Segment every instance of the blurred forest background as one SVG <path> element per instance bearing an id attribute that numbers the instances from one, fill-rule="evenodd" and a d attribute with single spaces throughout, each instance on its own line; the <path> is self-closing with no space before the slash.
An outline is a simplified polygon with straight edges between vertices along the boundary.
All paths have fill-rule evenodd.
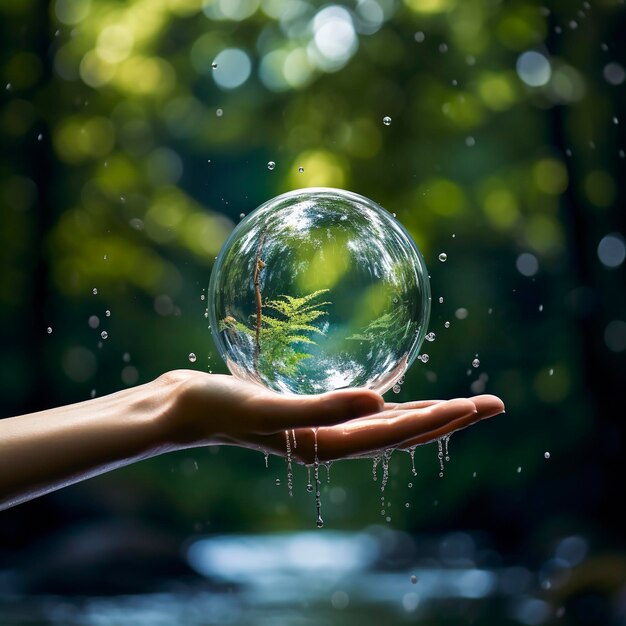
<path id="1" fill-rule="evenodd" d="M 626 624 L 626 518 L 624 505 L 624 386 L 626 379 L 625 239 L 626 11 L 623 0 L 358 0 L 330 3 L 301 0 L 0 0 L 0 418 L 78 401 L 151 380 L 166 370 L 185 367 L 225 373 L 203 316 L 210 270 L 222 244 L 241 216 L 276 194 L 307 186 L 337 186 L 368 196 L 396 215 L 417 241 L 429 267 L 433 297 L 428 364 L 415 362 L 397 399 L 464 396 L 485 391 L 502 396 L 508 414 L 453 436 L 444 479 L 440 478 L 435 444 L 416 450 L 417 477 L 411 477 L 408 455 L 395 453 L 390 465 L 390 523 L 380 516 L 380 493 L 368 461 L 335 463 L 322 495 L 326 528 L 357 530 L 373 524 L 430 536 L 459 531 L 475 535 L 505 562 L 538 570 L 563 538 L 577 536 L 586 548 L 574 591 L 538 590 L 583 598 L 567 614 L 571 623 Z M 150 591 L 163 579 L 183 572 L 175 555 L 195 535 L 307 530 L 314 526 L 314 503 L 301 468 L 296 473 L 294 499 L 287 497 L 284 461 L 234 449 L 208 449 L 157 458 L 78 485 L 0 514 L 0 590 L 69 594 Z"/>

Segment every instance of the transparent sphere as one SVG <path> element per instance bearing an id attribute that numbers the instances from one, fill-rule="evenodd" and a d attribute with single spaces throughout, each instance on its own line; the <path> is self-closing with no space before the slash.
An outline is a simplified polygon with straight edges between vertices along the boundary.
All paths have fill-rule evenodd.
<path id="1" fill-rule="evenodd" d="M 209 288 L 209 315 L 212 332 L 220 354 L 235 377 L 259 383 L 277 392 L 303 394 L 320 393 L 345 387 L 366 387 L 382 393 L 391 388 L 415 358 L 426 333 L 430 310 L 430 286 L 424 261 L 411 237 L 394 217 L 368 198 L 338 189 L 312 188 L 285 193 L 261 205 L 238 224 L 220 252 L 212 273 Z"/>

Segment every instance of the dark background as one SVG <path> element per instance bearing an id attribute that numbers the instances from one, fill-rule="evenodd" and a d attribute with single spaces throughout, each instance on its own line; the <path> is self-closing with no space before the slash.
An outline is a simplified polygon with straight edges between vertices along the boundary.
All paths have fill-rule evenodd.
<path id="1" fill-rule="evenodd" d="M 396 452 L 390 466 L 391 528 L 435 535 L 459 529 L 476 534 L 504 561 L 538 568 L 562 537 L 582 536 L 589 547 L 578 592 L 588 599 L 573 621 L 622 624 L 626 574 L 623 441 L 626 331 L 623 262 L 625 219 L 625 11 L 623 1 L 553 2 L 478 0 L 369 0 L 331 5 L 275 0 L 201 3 L 197 0 L 59 0 L 51 2 L 0 0 L 0 415 L 5 417 L 100 396 L 184 366 L 225 373 L 203 316 L 210 271 L 218 251 L 239 217 L 278 193 L 305 186 L 339 186 L 372 198 L 397 215 L 422 249 L 432 277 L 434 343 L 423 346 L 431 360 L 412 366 L 398 399 L 465 396 L 484 391 L 502 396 L 508 413 L 451 438 L 451 462 L 440 480 L 435 445 L 418 449 L 412 490 L 408 456 Z M 162 457 L 77 485 L 0 514 L 0 581 L 19 593 L 110 593 L 152 590 L 164 578 L 189 575 L 178 555 L 186 540 L 197 534 L 310 529 L 315 508 L 298 467 L 295 498 L 286 497 L 284 462 L 240 450 L 211 448 Z M 353 530 L 384 522 L 369 461 L 335 463 L 324 497 L 327 527 Z M 480 368 L 469 366 L 478 353 Z"/>

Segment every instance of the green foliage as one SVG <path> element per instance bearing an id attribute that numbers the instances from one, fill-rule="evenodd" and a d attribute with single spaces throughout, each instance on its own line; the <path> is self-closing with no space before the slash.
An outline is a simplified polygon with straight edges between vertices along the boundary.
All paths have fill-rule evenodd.
<path id="1" fill-rule="evenodd" d="M 324 334 L 322 330 L 311 323 L 327 313 L 320 308 L 332 302 L 312 302 L 329 289 L 321 289 L 302 297 L 282 295 L 278 299 L 266 301 L 263 308 L 276 311 L 277 315 L 262 314 L 259 338 L 260 348 L 258 368 L 260 374 L 272 378 L 277 374 L 288 376 L 295 374 L 300 363 L 312 355 L 297 350 L 298 344 L 315 344 L 315 341 L 307 334 L 312 333 Z M 247 334 L 254 342 L 256 337 L 256 315 L 253 315 L 251 328 L 231 317 L 226 318 L 220 324 L 220 331 L 228 328 Z"/>
<path id="2" fill-rule="evenodd" d="M 407 326 L 410 322 L 407 318 L 407 314 L 406 307 L 399 305 L 389 311 L 371 321 L 361 332 L 353 334 L 346 339 L 350 340 L 354 340 L 370 342 L 384 342 L 392 347 L 401 341 L 404 337 L 406 332 Z"/>

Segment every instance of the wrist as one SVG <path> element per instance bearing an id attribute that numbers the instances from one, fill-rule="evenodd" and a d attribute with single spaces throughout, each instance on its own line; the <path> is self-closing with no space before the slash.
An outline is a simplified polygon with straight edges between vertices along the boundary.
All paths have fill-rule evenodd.
<path id="1" fill-rule="evenodd" d="M 167 372 L 148 384 L 150 388 L 150 396 L 155 412 L 155 431 L 161 452 L 175 451 L 203 445 L 208 445 L 212 443 L 209 431 L 207 415 L 198 416 L 200 405 L 203 411 L 207 408 L 198 395 L 200 393 L 198 379 L 204 375 L 198 372 L 183 370 Z"/>

